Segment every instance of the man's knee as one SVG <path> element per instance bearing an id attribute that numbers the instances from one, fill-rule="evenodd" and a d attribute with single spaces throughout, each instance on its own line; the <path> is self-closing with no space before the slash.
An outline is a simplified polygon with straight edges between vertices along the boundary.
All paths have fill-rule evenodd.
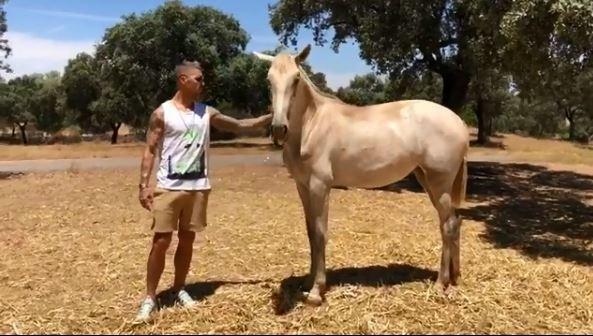
<path id="1" fill-rule="evenodd" d="M 182 245 L 192 245 L 195 239 L 196 233 L 192 231 L 186 230 L 181 230 L 179 231 L 178 232 L 179 244 Z"/>
<path id="2" fill-rule="evenodd" d="M 166 251 L 170 245 L 172 236 L 172 233 L 155 233 L 153 240 L 153 248 L 160 251 Z"/>

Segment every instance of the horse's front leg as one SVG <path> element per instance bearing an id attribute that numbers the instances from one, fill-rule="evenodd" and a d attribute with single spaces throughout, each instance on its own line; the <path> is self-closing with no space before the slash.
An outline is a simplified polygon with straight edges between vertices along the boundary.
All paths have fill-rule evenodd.
<path id="1" fill-rule="evenodd" d="M 315 305 L 319 305 L 323 302 L 322 297 L 326 287 L 325 251 L 327 240 L 327 228 L 328 214 L 330 186 L 315 176 L 311 176 L 309 183 L 309 206 L 304 210 L 309 212 L 306 214 L 307 222 L 307 231 L 310 243 L 311 261 L 311 266 L 310 277 L 312 277 L 312 287 L 306 299 L 307 303 Z"/>
<path id="2" fill-rule="evenodd" d="M 310 249 L 311 260 L 310 269 L 310 274 L 313 274 L 313 252 L 314 247 L 312 238 L 314 237 L 314 233 L 312 230 L 313 226 L 312 212 L 310 206 L 310 193 L 309 184 L 305 183 L 297 182 L 296 184 L 299 196 L 301 201 L 305 219 L 308 237 L 309 237 Z M 313 278 L 311 277 L 311 281 L 304 285 L 307 288 L 311 288 L 313 284 Z"/>

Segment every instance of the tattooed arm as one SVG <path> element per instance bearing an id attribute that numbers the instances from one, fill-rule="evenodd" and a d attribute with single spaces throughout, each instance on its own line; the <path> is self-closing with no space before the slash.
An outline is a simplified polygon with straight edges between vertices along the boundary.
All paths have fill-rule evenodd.
<path id="1" fill-rule="evenodd" d="M 244 119 L 238 119 L 225 115 L 219 111 L 211 107 L 211 124 L 215 127 L 220 130 L 227 131 L 235 133 L 249 130 L 253 130 L 266 127 L 270 125 L 272 120 L 272 114 L 268 114 L 260 116 L 260 117 Z"/>
<path id="2" fill-rule="evenodd" d="M 139 199 L 141 204 L 145 209 L 152 210 L 153 190 L 148 186 L 154 163 L 154 160 L 158 146 L 163 136 L 164 130 L 164 111 L 161 106 L 151 113 L 149 124 L 149 129 L 147 135 L 146 145 L 143 154 L 141 164 L 141 170 L 139 188 Z"/>

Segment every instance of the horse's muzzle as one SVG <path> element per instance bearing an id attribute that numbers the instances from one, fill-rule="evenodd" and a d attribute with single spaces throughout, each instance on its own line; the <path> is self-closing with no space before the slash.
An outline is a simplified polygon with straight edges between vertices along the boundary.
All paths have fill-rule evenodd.
<path id="1" fill-rule="evenodd" d="M 286 125 L 272 125 L 271 133 L 272 135 L 273 140 L 281 144 L 285 141 L 288 133 L 288 129 Z"/>

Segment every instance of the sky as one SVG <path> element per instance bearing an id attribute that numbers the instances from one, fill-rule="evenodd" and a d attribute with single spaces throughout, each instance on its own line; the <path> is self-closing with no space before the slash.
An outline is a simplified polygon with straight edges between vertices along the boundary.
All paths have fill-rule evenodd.
<path id="1" fill-rule="evenodd" d="M 8 79 L 25 74 L 55 70 L 62 72 L 68 60 L 80 52 L 93 52 L 95 44 L 101 40 L 106 29 L 121 21 L 121 16 L 132 13 L 142 13 L 153 9 L 165 2 L 164 0 L 8 0 L 5 5 L 8 29 L 5 35 L 12 50 L 7 62 L 15 72 L 2 76 Z M 340 86 L 346 86 L 355 75 L 371 72 L 372 68 L 359 57 L 359 48 L 354 41 L 342 45 L 336 54 L 327 43 L 322 47 L 314 45 L 312 31 L 303 29 L 299 34 L 298 50 L 301 50 L 308 42 L 313 46 L 308 60 L 314 71 L 325 73 L 329 87 L 336 89 Z M 184 0 L 185 5 L 204 5 L 213 7 L 237 19 L 244 30 L 250 35 L 251 39 L 246 48 L 246 52 L 269 50 L 273 49 L 281 43 L 269 25 L 268 5 L 276 0 L 210 0 L 206 1 Z"/>

